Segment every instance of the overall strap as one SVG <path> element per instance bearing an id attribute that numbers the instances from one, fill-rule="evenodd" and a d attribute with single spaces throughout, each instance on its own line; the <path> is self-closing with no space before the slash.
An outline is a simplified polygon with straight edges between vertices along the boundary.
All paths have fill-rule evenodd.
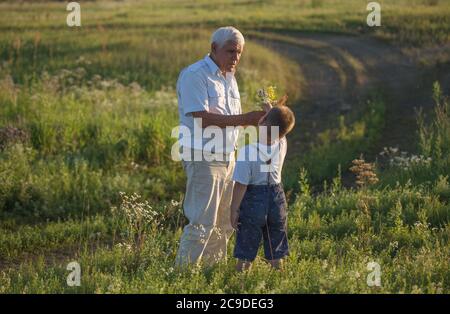
<path id="1" fill-rule="evenodd" d="M 266 184 L 269 185 L 270 185 L 270 171 L 267 171 L 267 177 Z M 269 159 L 265 162 L 266 164 L 267 165 L 271 165 L 271 159 Z M 259 143 L 258 141 L 257 146 L 258 153 L 260 152 Z"/>

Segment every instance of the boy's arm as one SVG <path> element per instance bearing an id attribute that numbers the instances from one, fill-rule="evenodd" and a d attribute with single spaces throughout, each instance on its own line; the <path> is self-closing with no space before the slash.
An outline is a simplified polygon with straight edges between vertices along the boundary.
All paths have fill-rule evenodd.
<path id="1" fill-rule="evenodd" d="M 237 229 L 238 220 L 239 216 L 239 208 L 247 188 L 247 185 L 242 184 L 236 181 L 234 185 L 232 200 L 231 205 L 231 213 L 230 217 L 231 221 L 231 224 L 234 229 Z"/>

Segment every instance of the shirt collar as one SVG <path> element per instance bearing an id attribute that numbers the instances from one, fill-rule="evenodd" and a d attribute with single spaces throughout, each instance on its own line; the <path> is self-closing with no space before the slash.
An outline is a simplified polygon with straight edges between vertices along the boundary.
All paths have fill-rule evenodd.
<path id="1" fill-rule="evenodd" d="M 220 76 L 222 76 L 222 74 L 219 68 L 215 62 L 214 62 L 210 56 L 209 52 L 205 57 L 204 59 L 209 68 L 211 72 L 211 73 L 216 74 Z M 234 77 L 234 73 L 232 72 L 226 72 L 226 75 L 227 79 L 230 75 Z"/>

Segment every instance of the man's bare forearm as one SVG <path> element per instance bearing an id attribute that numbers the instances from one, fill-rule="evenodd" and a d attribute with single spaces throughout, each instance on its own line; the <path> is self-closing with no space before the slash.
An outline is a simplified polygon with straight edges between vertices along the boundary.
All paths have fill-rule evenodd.
<path id="1" fill-rule="evenodd" d="M 220 128 L 225 128 L 228 126 L 240 126 L 257 125 L 260 118 L 264 115 L 265 111 L 253 111 L 248 113 L 236 115 L 224 115 L 220 114 L 210 113 L 206 111 L 201 111 L 192 113 L 193 117 L 202 119 L 202 129 L 211 126 L 216 126 Z"/>

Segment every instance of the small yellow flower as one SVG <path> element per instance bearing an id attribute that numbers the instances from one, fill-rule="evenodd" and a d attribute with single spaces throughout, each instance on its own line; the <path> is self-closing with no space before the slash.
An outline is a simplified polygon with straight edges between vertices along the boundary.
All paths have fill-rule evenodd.
<path id="1" fill-rule="evenodd" d="M 272 104 L 277 100 L 276 89 L 276 87 L 274 86 L 268 86 L 267 88 L 259 89 L 257 94 L 259 98 L 262 102 L 268 102 Z"/>
<path id="2" fill-rule="evenodd" d="M 272 102 L 276 101 L 277 97 L 276 92 L 276 87 L 272 86 L 269 86 L 267 89 L 267 95 L 268 99 Z"/>

